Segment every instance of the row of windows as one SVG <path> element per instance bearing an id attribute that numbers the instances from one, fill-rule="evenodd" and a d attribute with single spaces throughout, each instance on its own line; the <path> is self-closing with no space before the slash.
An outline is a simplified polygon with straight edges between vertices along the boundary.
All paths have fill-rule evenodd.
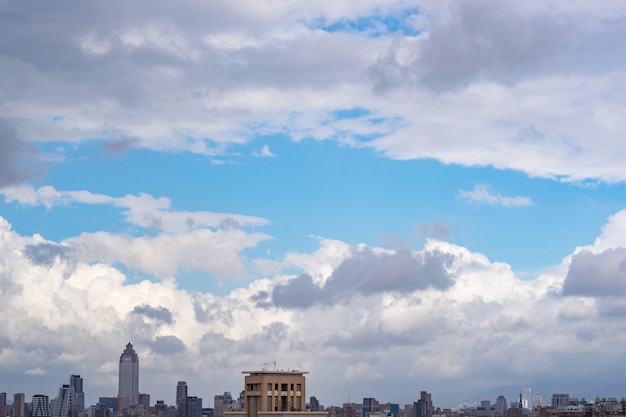
<path id="1" fill-rule="evenodd" d="M 267 391 L 272 391 L 272 385 L 274 385 L 274 391 L 278 391 L 280 386 L 280 391 L 288 391 L 288 386 L 290 391 L 294 391 L 294 385 L 297 392 L 302 390 L 300 383 L 294 384 L 290 384 L 284 383 L 280 384 L 276 383 L 275 384 L 267 383 Z M 253 384 L 248 384 L 248 391 L 261 391 L 261 383 L 255 383 Z"/>

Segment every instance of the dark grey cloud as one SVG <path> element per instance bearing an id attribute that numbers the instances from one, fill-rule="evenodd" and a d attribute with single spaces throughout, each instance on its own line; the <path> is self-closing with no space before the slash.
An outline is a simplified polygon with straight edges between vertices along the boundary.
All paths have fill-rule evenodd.
<path id="1" fill-rule="evenodd" d="M 65 259 L 72 250 L 66 246 L 50 242 L 47 242 L 38 244 L 25 246 L 23 252 L 28 259 L 35 264 L 39 265 L 50 266 L 58 259 Z"/>
<path id="2" fill-rule="evenodd" d="M 108 140 L 103 142 L 102 146 L 102 150 L 103 154 L 108 155 L 115 155 L 117 156 L 138 144 L 141 141 L 137 138 L 133 137 L 126 137 L 128 138 L 123 138 Z"/>
<path id="3" fill-rule="evenodd" d="M 618 296 L 616 297 L 604 297 L 597 300 L 598 313 L 604 317 L 626 317 L 626 300 L 623 299 L 623 297 Z"/>
<path id="4" fill-rule="evenodd" d="M 184 352 L 186 348 L 182 340 L 175 336 L 160 336 L 156 337 L 154 341 L 149 342 L 149 346 L 152 351 L 158 354 L 167 355 L 173 355 L 178 354 Z"/>
<path id="5" fill-rule="evenodd" d="M 0 118 L 0 187 L 14 185 L 36 177 L 41 174 L 28 165 L 28 164 L 37 153 L 34 147 L 23 140 L 10 122 L 6 119 Z"/>
<path id="6" fill-rule="evenodd" d="M 291 308 L 307 308 L 316 303 L 329 304 L 343 302 L 356 295 L 369 295 L 387 292 L 410 292 L 432 288 L 444 290 L 453 284 L 453 280 L 445 268 L 453 259 L 452 255 L 436 251 L 416 254 L 404 248 L 391 254 L 387 253 L 378 254 L 367 248 L 354 254 L 349 258 L 345 259 L 334 271 L 322 288 L 316 285 L 309 274 L 303 274 L 285 284 L 278 285 L 273 289 L 272 298 L 274 305 Z"/>
<path id="7" fill-rule="evenodd" d="M 173 320 L 172 314 L 170 310 L 162 306 L 158 307 L 154 307 L 143 304 L 145 305 L 137 306 L 133 309 L 132 314 L 144 316 L 162 322 L 169 324 L 172 324 Z"/>
<path id="8" fill-rule="evenodd" d="M 357 292 L 366 295 L 388 291 L 409 292 L 422 289 L 433 288 L 442 290 L 447 288 L 452 284 L 452 280 L 445 268 L 453 259 L 452 255 L 439 252 L 426 252 L 419 254 L 414 254 L 408 249 L 399 250 L 392 254 L 377 254 L 369 249 L 365 249 L 344 260 L 335 270 L 325 286 L 326 292 L 335 293 Z"/>
<path id="9" fill-rule="evenodd" d="M 621 296 L 626 294 L 626 248 L 617 248 L 613 249 L 608 249 L 603 252 L 597 254 L 587 251 L 580 252 L 573 256 L 568 272 L 563 285 L 562 295 L 599 296 L 599 297 L 608 296 Z"/>
<path id="10" fill-rule="evenodd" d="M 433 24 L 419 42 L 407 43 L 399 36 L 369 69 L 369 74 L 375 84 L 375 88 L 382 91 L 410 83 L 440 90 L 462 87 L 476 81 L 492 81 L 510 83 L 539 76 L 608 72 L 623 66 L 620 56 L 623 47 L 620 41 L 626 34 L 626 27 L 622 18 L 601 19 L 586 15 L 562 12 L 526 14 L 518 11 L 515 5 L 492 0 L 454 1 L 447 18 Z"/>
<path id="11" fill-rule="evenodd" d="M 323 290 L 314 283 L 310 274 L 305 273 L 289 281 L 289 283 L 284 285 L 277 285 L 272 292 L 272 301 L 278 306 L 290 308 L 305 308 L 309 307 L 322 298 L 323 294 Z"/>

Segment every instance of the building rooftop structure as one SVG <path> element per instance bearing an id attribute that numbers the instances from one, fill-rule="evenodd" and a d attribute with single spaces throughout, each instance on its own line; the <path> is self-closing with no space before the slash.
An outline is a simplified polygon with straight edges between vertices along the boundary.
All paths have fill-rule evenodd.
<path id="1" fill-rule="evenodd" d="M 245 412 L 226 412 L 224 416 L 235 417 L 300 417 L 304 416 L 311 417 L 318 417 L 327 416 L 327 412 L 306 411 L 306 380 L 305 376 L 309 372 L 297 370 L 269 370 L 264 369 L 256 371 L 243 371 L 244 377 Z"/>

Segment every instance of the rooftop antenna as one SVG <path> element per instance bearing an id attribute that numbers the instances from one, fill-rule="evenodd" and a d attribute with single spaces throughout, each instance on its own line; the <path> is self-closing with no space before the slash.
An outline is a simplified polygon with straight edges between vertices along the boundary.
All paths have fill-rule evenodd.
<path id="1" fill-rule="evenodd" d="M 264 371 L 268 370 L 267 369 L 267 362 L 264 362 L 263 372 Z"/>
<path id="2" fill-rule="evenodd" d="M 276 371 L 276 363 L 275 359 L 273 363 L 274 367 L 274 371 Z"/>

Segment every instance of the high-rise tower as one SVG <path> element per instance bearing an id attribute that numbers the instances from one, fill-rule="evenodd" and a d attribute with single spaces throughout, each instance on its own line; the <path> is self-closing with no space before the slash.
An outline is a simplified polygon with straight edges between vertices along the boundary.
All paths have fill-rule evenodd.
<path id="1" fill-rule="evenodd" d="M 185 381 L 179 381 L 177 385 L 176 394 L 176 404 L 177 406 L 185 401 L 188 395 L 188 390 L 187 385 Z"/>
<path id="2" fill-rule="evenodd" d="M 80 375 L 72 374 L 69 379 L 69 384 L 72 389 L 73 387 L 75 397 L 74 400 L 73 405 L 78 412 L 83 412 L 85 408 L 85 395 L 83 389 L 83 379 Z"/>
<path id="3" fill-rule="evenodd" d="M 187 404 L 188 392 L 187 385 L 185 381 L 179 381 L 177 385 L 176 393 L 176 397 L 177 417 L 187 417 Z"/>
<path id="4" fill-rule="evenodd" d="M 13 410 L 13 417 L 25 417 L 25 394 L 23 393 L 15 393 L 14 395 Z"/>
<path id="5" fill-rule="evenodd" d="M 139 361 L 138 356 L 133 348 L 133 345 L 129 342 L 120 356 L 119 369 L 119 386 L 118 397 L 123 398 L 123 407 L 126 408 L 133 404 L 137 404 L 139 400 L 139 391 L 138 387 L 139 373 Z"/>
<path id="6" fill-rule="evenodd" d="M 74 398 L 74 391 L 69 384 L 62 384 L 59 390 L 58 396 L 54 401 L 54 407 L 52 411 L 52 417 L 67 417 L 72 408 L 71 409 Z"/>
<path id="7" fill-rule="evenodd" d="M 6 417 L 7 413 L 6 406 L 6 392 L 2 392 L 1 394 L 0 392 L 0 416 L 5 417 Z"/>
<path id="8" fill-rule="evenodd" d="M 31 417 L 51 417 L 49 405 L 49 398 L 47 395 L 37 394 L 32 397 L 32 408 Z"/>

